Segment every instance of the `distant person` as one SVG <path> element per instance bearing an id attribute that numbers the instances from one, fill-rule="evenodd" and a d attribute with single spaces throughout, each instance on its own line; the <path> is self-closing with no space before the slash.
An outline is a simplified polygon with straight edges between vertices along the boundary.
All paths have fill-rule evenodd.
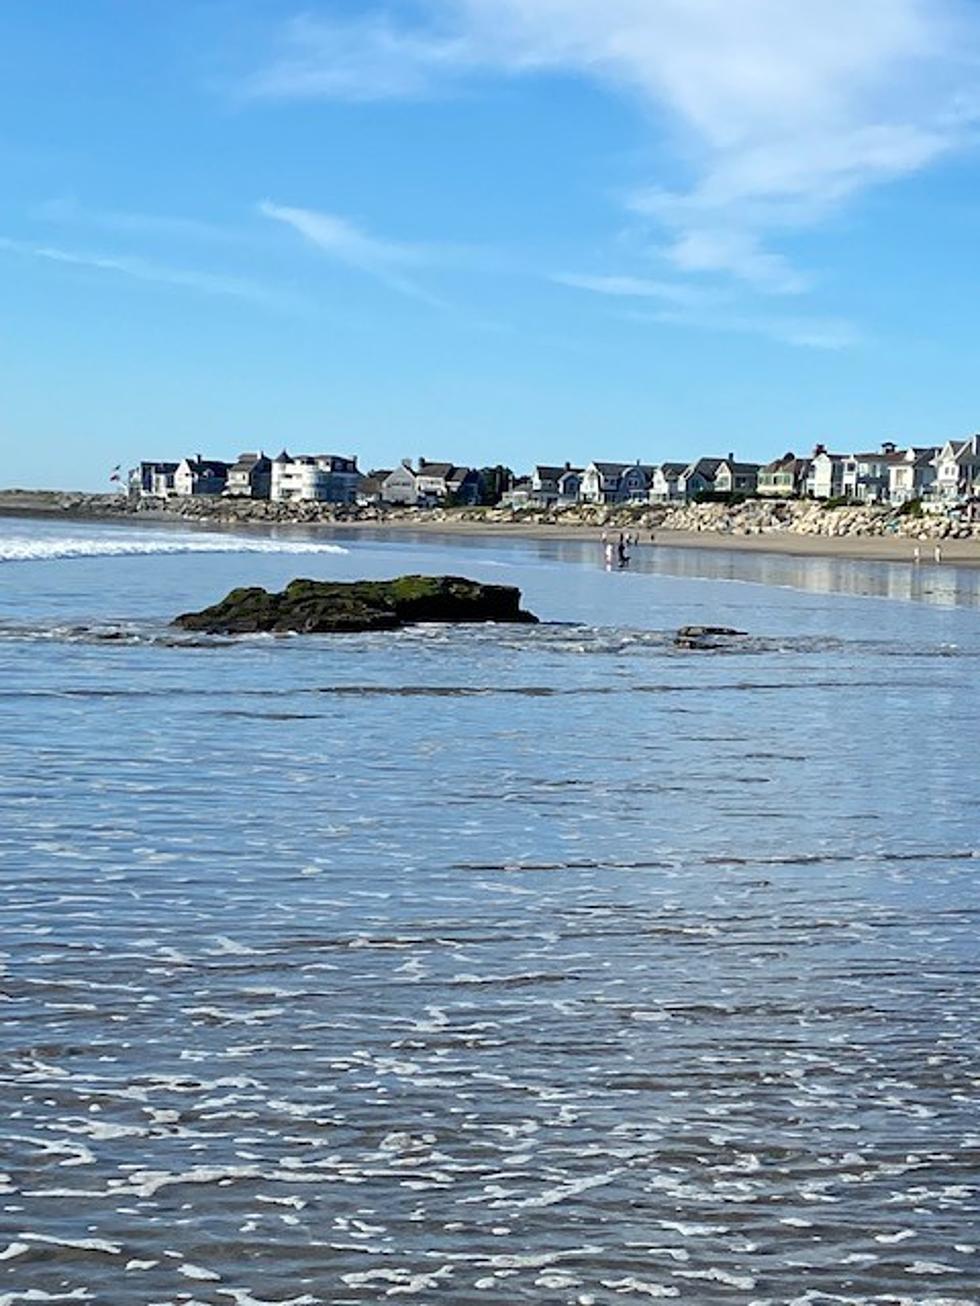
<path id="1" fill-rule="evenodd" d="M 917 543 L 913 549 L 913 563 L 917 565 L 920 563 L 921 557 L 921 551 L 920 547 Z"/>
<path id="2" fill-rule="evenodd" d="M 627 545 L 628 535 L 621 534 L 619 540 L 617 549 L 619 566 L 621 569 L 626 568 L 629 564 L 629 554 Z"/>
<path id="3" fill-rule="evenodd" d="M 942 548 L 941 544 L 937 542 L 934 548 L 934 561 L 938 564 L 942 563 L 943 557 Z"/>
<path id="4" fill-rule="evenodd" d="M 611 571 L 614 565 L 615 557 L 614 547 L 611 541 L 606 540 L 604 549 L 606 569 Z"/>

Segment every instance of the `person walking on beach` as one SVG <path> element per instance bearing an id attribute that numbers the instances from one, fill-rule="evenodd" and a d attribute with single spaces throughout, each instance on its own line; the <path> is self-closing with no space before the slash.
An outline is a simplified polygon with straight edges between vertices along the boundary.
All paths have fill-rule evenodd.
<path id="1" fill-rule="evenodd" d="M 629 554 L 627 546 L 628 536 L 622 533 L 619 538 L 618 547 L 618 557 L 619 567 L 624 570 L 629 564 Z"/>
<path id="2" fill-rule="evenodd" d="M 604 545 L 605 565 L 607 570 L 612 571 L 614 564 L 614 547 L 611 541 L 607 539 Z"/>
<path id="3" fill-rule="evenodd" d="M 936 564 L 942 563 L 943 557 L 941 544 L 937 542 L 934 548 L 934 560 Z"/>
<path id="4" fill-rule="evenodd" d="M 917 543 L 913 549 L 913 563 L 917 565 L 920 563 L 921 557 L 921 551 L 920 547 Z"/>

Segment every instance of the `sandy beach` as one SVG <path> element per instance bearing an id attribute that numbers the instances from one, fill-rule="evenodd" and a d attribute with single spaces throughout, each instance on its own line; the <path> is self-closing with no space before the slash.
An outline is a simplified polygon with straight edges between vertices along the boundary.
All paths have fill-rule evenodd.
<path id="1" fill-rule="evenodd" d="M 595 540 L 598 546 L 604 530 L 615 540 L 621 527 L 557 522 L 474 520 L 471 515 L 450 516 L 444 512 L 394 513 L 382 518 L 345 518 L 276 522 L 259 518 L 191 515 L 167 510 L 131 511 L 120 505 L 116 496 L 50 491 L 0 490 L 0 516 L 35 516 L 84 521 L 99 520 L 158 527 L 163 523 L 214 531 L 285 530 L 300 529 L 305 533 L 387 532 L 452 536 L 457 534 L 563 540 Z M 657 529 L 653 532 L 632 526 L 628 527 L 643 549 L 662 547 L 749 552 L 821 558 L 844 558 L 911 563 L 917 542 L 922 564 L 935 564 L 934 539 L 917 540 L 901 535 L 877 536 L 852 534 L 832 536 L 774 529 L 751 535 L 732 531 Z M 980 538 L 947 538 L 940 541 L 943 565 L 980 566 Z"/>

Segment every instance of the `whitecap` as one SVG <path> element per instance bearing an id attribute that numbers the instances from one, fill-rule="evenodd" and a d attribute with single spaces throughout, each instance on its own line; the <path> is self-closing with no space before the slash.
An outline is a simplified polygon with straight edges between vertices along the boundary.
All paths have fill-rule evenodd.
<path id="1" fill-rule="evenodd" d="M 88 536 L 60 536 L 56 538 L 38 538 L 16 535 L 0 537 L 0 562 L 48 561 L 65 559 L 178 555 L 198 553 L 226 553 L 313 555 L 345 555 L 350 550 L 335 544 L 295 540 L 252 539 L 234 535 L 199 535 L 191 533 L 146 533 L 142 531 L 131 534 Z"/>

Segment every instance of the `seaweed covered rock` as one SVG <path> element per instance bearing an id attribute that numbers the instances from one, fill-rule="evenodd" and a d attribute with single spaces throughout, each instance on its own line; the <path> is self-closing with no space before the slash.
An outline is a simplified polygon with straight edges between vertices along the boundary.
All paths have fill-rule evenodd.
<path id="1" fill-rule="evenodd" d="M 729 627 L 693 625 L 681 627 L 674 636 L 674 645 L 679 648 L 694 649 L 713 649 L 729 647 L 729 640 L 745 637 L 746 632 Z"/>
<path id="2" fill-rule="evenodd" d="M 481 584 L 461 577 L 408 575 L 389 581 L 326 582 L 301 579 L 294 580 L 282 591 L 274 594 L 259 587 L 237 588 L 216 604 L 201 611 L 179 615 L 174 622 L 185 629 L 227 634 L 271 632 L 334 633 L 395 629 L 408 624 L 441 622 L 536 622 L 537 618 L 520 607 L 520 592 L 516 587 Z"/>

